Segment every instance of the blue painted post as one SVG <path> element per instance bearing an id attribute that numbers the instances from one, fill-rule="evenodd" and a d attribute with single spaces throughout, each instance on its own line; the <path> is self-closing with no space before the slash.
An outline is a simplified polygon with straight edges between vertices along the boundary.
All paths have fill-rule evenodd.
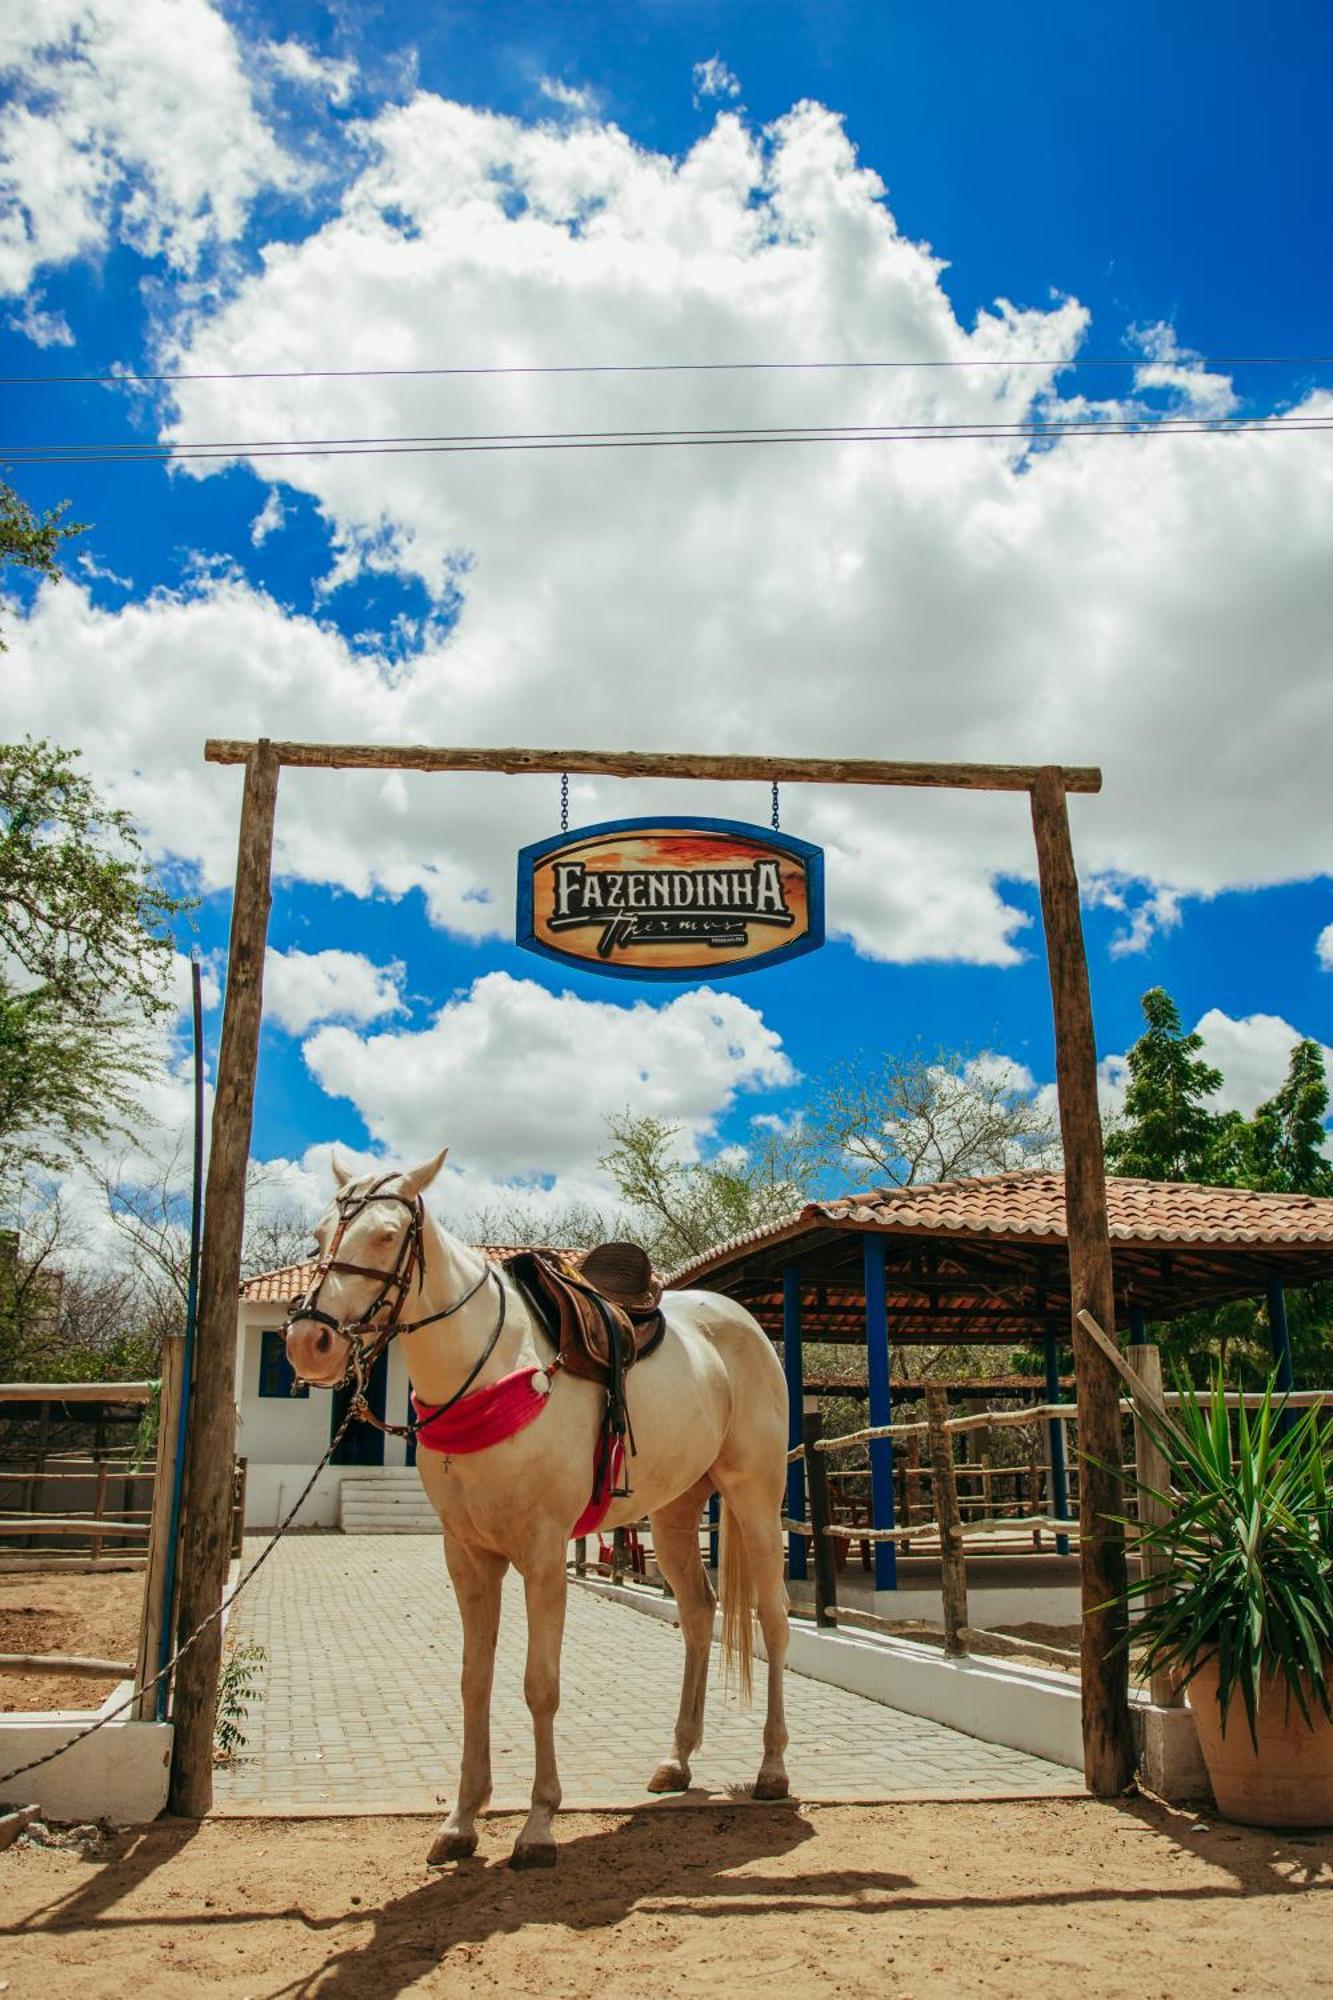
<path id="1" fill-rule="evenodd" d="M 1064 1423 L 1059 1418 L 1050 1418 L 1048 1422 L 1052 1508 L 1056 1519 L 1069 1518 L 1069 1491 L 1065 1449 Z M 1043 1338 L 1045 1369 L 1046 1398 L 1049 1403 L 1059 1403 L 1060 1387 L 1057 1338 L 1053 1332 L 1045 1331 Z M 1056 1534 L 1056 1553 L 1063 1556 L 1069 1555 L 1069 1536 Z"/>
<path id="2" fill-rule="evenodd" d="M 801 1302 L 800 1290 L 801 1274 L 799 1262 L 790 1262 L 783 1266 L 783 1359 L 788 1388 L 789 1416 L 788 1435 L 789 1449 L 801 1445 L 804 1401 Z M 798 1459 L 788 1465 L 786 1502 L 789 1519 L 801 1521 L 806 1520 L 806 1489 L 803 1462 Z M 804 1535 L 788 1534 L 788 1576 L 793 1580 L 804 1580 L 808 1573 L 808 1545 Z"/>
<path id="3" fill-rule="evenodd" d="M 1267 1303 L 1271 1346 L 1278 1392 L 1284 1396 L 1295 1387 L 1289 1327 L 1284 1290 L 1281 1280 L 1274 1278 L 1267 1286 Z"/>
<path id="4" fill-rule="evenodd" d="M 869 1424 L 874 1427 L 892 1422 L 887 1311 L 886 1250 L 883 1236 L 868 1234 L 864 1237 L 864 1291 L 867 1345 L 867 1371 Z M 875 1528 L 891 1528 L 895 1525 L 894 1466 L 892 1439 L 881 1439 L 869 1444 L 872 1524 Z M 874 1577 L 876 1590 L 897 1590 L 896 1544 L 889 1542 L 875 1542 Z"/>
<path id="5" fill-rule="evenodd" d="M 1295 1386 L 1289 1327 L 1284 1290 L 1281 1280 L 1274 1277 L 1266 1288 L 1271 1350 L 1273 1357 L 1277 1391 L 1280 1397 L 1289 1394 Z M 1279 1438 L 1290 1431 L 1296 1419 L 1292 1410 L 1285 1410 L 1277 1417 L 1276 1430 Z"/>
<path id="6" fill-rule="evenodd" d="M 715 1492 L 709 1496 L 707 1507 L 707 1516 L 709 1524 L 708 1544 L 709 1548 L 709 1566 L 716 1576 L 718 1567 L 719 1547 L 720 1496 Z"/>

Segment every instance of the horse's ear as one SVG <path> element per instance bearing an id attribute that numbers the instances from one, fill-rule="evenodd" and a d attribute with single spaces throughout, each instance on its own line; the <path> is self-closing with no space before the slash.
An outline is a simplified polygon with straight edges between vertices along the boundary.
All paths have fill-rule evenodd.
<path id="1" fill-rule="evenodd" d="M 408 1170 L 401 1177 L 401 1192 L 410 1198 L 420 1195 L 436 1178 L 446 1159 L 448 1149 L 444 1148 L 435 1157 Z"/>
<path id="2" fill-rule="evenodd" d="M 344 1167 L 338 1157 L 336 1151 L 332 1151 L 330 1158 L 331 1171 L 337 1188 L 340 1192 L 349 1185 L 354 1177 L 350 1169 Z"/>

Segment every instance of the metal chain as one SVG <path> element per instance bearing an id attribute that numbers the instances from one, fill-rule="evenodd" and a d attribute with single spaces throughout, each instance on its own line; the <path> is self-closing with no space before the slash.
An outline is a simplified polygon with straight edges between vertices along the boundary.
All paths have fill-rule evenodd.
<path id="1" fill-rule="evenodd" d="M 163 1681 L 208 1628 L 216 1622 L 245 1589 L 285 1534 L 313 1489 L 317 1479 L 333 1456 L 357 1412 L 353 1400 L 326 1451 L 299 1496 L 260 1554 L 238 1580 L 233 1590 L 205 1617 L 176 1649 L 160 1671 L 149 1680 L 134 1687 L 124 1700 L 58 1748 L 0 1775 L 0 1788 L 54 1760 L 122 1715 L 146 1693 Z"/>
<path id="2" fill-rule="evenodd" d="M 775 780 L 772 784 L 772 800 L 771 823 L 774 831 L 778 831 L 780 827 L 779 783 Z"/>
<path id="3" fill-rule="evenodd" d="M 569 777 L 567 772 L 562 774 L 560 789 L 560 830 L 563 835 L 568 832 L 569 824 Z"/>

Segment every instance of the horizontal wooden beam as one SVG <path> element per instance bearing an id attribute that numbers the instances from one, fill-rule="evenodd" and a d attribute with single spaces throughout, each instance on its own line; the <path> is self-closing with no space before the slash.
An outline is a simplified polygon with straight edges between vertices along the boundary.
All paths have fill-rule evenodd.
<path id="1" fill-rule="evenodd" d="M 20 1673 L 98 1677 L 131 1678 L 134 1668 L 127 1662 L 68 1655 L 4 1654 L 0 1655 L 0 1673 Z"/>
<path id="2" fill-rule="evenodd" d="M 149 1530 L 146 1522 L 124 1520 L 109 1516 L 87 1519 L 64 1516 L 47 1518 L 20 1515 L 0 1518 L 0 1536 L 33 1535 L 73 1535 L 108 1540 L 129 1539 L 146 1540 Z"/>
<path id="3" fill-rule="evenodd" d="M 53 1401 L 81 1403 L 102 1402 L 147 1403 L 154 1394 L 158 1385 L 154 1382 L 95 1383 L 81 1381 L 66 1383 L 38 1383 L 0 1384 L 0 1402 L 37 1403 Z"/>
<path id="4" fill-rule="evenodd" d="M 1030 792 L 1040 767 L 1020 765 L 807 758 L 798 757 L 508 748 L 461 748 L 420 745 L 350 744 L 274 741 L 270 748 L 281 766 L 332 769 L 447 771 L 517 775 L 566 773 L 627 779 L 648 777 L 745 782 L 916 787 L 1006 792 Z M 258 746 L 247 740 L 207 739 L 204 750 L 205 762 L 244 765 Z M 1061 767 L 1060 778 L 1066 792 L 1099 793 L 1103 777 L 1096 767 Z"/>

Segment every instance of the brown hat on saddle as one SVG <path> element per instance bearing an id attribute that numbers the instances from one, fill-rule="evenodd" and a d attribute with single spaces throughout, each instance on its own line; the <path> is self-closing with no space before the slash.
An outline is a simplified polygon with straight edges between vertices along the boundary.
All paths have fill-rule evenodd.
<path id="1" fill-rule="evenodd" d="M 638 1244 L 612 1240 L 588 1251 L 581 1261 L 580 1273 L 585 1283 L 629 1313 L 651 1313 L 658 1306 L 661 1296 L 661 1283 L 656 1279 L 649 1256 Z"/>

